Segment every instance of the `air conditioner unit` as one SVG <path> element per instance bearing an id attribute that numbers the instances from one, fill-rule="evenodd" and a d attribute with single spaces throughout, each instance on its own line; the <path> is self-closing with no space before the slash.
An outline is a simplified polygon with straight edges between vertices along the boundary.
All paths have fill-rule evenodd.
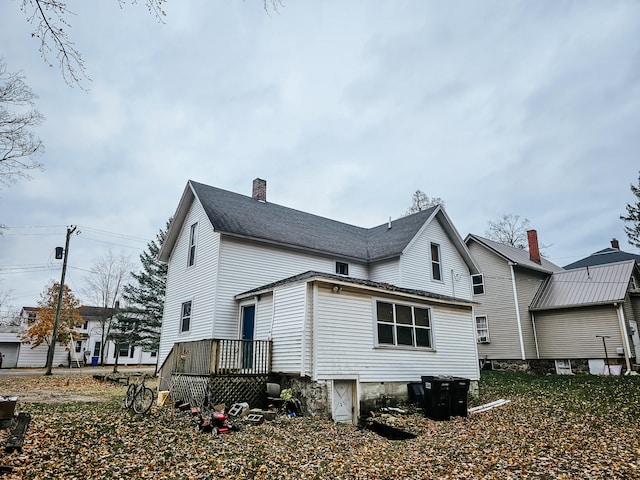
<path id="1" fill-rule="evenodd" d="M 478 343 L 489 343 L 489 337 L 485 335 L 478 337 Z"/>

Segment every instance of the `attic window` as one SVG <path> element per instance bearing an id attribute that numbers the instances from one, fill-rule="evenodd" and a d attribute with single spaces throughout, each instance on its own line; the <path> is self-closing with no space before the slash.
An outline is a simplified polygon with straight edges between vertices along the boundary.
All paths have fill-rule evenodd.
<path id="1" fill-rule="evenodd" d="M 192 224 L 190 230 L 189 250 L 188 257 L 188 266 L 193 266 L 195 261 L 195 253 L 197 240 L 198 230 L 198 222 Z"/>
<path id="2" fill-rule="evenodd" d="M 339 275 L 343 275 L 348 276 L 349 272 L 348 266 L 349 267 L 348 263 L 338 262 L 336 262 L 336 266 L 335 273 Z"/>
<path id="3" fill-rule="evenodd" d="M 431 248 L 430 246 L 431 254 L 432 276 L 432 280 L 438 281 L 442 281 L 442 271 L 441 258 L 440 245 L 435 243 L 431 243 Z"/>

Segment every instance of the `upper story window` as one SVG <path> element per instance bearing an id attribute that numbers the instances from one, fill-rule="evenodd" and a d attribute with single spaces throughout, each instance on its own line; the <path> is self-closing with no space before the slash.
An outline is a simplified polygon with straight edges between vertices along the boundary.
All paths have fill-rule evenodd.
<path id="1" fill-rule="evenodd" d="M 431 348 L 433 344 L 431 330 L 430 309 L 421 307 L 377 301 L 376 304 L 376 316 L 378 345 L 407 346 Z"/>
<path id="2" fill-rule="evenodd" d="M 188 266 L 194 265 L 195 259 L 195 255 L 196 247 L 198 232 L 198 223 L 191 224 L 190 233 L 189 245 L 188 262 Z"/>
<path id="3" fill-rule="evenodd" d="M 484 286 L 483 274 L 475 274 L 477 275 L 472 275 L 472 279 L 473 293 L 475 295 L 480 295 L 485 293 Z"/>
<path id="4" fill-rule="evenodd" d="M 190 329 L 191 312 L 192 302 L 188 301 L 183 303 L 181 309 L 181 313 L 180 332 L 188 332 Z"/>
<path id="5" fill-rule="evenodd" d="M 433 280 L 442 281 L 442 273 L 441 256 L 440 245 L 435 243 L 431 243 L 431 255 L 432 277 Z"/>
<path id="6" fill-rule="evenodd" d="M 476 316 L 475 319 L 476 323 L 477 343 L 489 343 L 490 340 L 489 333 L 488 321 L 487 316 Z"/>
<path id="7" fill-rule="evenodd" d="M 348 263 L 340 262 L 336 262 L 336 267 L 335 272 L 336 274 L 348 276 L 349 272 L 349 267 Z"/>

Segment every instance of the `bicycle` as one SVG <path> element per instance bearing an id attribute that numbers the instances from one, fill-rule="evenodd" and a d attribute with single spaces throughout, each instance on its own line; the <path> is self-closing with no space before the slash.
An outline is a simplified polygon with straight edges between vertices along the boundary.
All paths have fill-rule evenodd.
<path id="1" fill-rule="evenodd" d="M 124 398 L 124 408 L 132 408 L 136 413 L 143 414 L 149 411 L 155 398 L 153 390 L 145 385 L 147 375 L 142 375 L 142 381 L 138 383 L 130 383 Z"/>

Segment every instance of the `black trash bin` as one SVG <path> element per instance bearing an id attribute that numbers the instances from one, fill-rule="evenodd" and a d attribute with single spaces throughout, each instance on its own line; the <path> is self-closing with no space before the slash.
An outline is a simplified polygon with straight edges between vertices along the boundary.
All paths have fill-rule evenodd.
<path id="1" fill-rule="evenodd" d="M 468 395 L 470 380 L 462 377 L 453 377 L 451 384 L 451 416 L 462 416 L 466 417 L 468 414 Z"/>
<path id="2" fill-rule="evenodd" d="M 443 376 L 421 376 L 424 393 L 424 411 L 425 415 L 434 420 L 449 420 L 451 415 L 451 403 L 450 396 L 452 384 L 452 378 Z"/>
<path id="3" fill-rule="evenodd" d="M 409 403 L 418 405 L 423 407 L 424 403 L 424 391 L 422 383 L 418 382 L 412 382 L 407 384 L 408 389 L 408 393 Z"/>

